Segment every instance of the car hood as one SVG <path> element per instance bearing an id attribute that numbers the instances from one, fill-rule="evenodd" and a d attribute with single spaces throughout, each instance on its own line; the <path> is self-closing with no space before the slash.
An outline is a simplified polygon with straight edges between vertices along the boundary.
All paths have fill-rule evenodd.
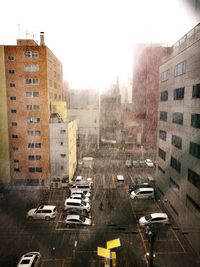
<path id="1" fill-rule="evenodd" d="M 139 220 L 139 224 L 143 225 L 147 223 L 146 219 L 144 218 L 146 217 L 141 217 Z"/>
<path id="2" fill-rule="evenodd" d="M 27 212 L 27 215 L 33 215 L 35 213 L 36 209 L 36 208 L 32 209 Z"/>
<path id="3" fill-rule="evenodd" d="M 87 218 L 86 218 L 85 222 L 83 223 L 87 225 L 91 225 L 91 219 Z"/>

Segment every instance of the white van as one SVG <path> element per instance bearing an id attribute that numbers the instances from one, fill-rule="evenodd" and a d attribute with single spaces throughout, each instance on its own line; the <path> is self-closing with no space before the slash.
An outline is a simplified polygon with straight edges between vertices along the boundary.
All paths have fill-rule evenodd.
<path id="1" fill-rule="evenodd" d="M 71 193 L 77 190 L 77 189 L 84 190 L 85 193 L 86 191 L 89 192 L 91 191 L 91 186 L 93 186 L 89 183 L 76 183 L 75 185 L 74 183 L 70 189 L 70 191 Z"/>
<path id="2" fill-rule="evenodd" d="M 79 199 L 75 199 L 67 198 L 65 201 L 64 205 L 64 209 L 66 210 L 70 208 L 76 208 L 82 210 L 84 210 L 88 212 L 90 211 L 90 204 L 83 201 L 84 200 Z"/>
<path id="3" fill-rule="evenodd" d="M 151 198 L 150 199 L 154 198 L 154 189 L 152 188 L 139 188 L 134 191 L 132 191 L 130 195 L 131 199 L 147 199 Z"/>

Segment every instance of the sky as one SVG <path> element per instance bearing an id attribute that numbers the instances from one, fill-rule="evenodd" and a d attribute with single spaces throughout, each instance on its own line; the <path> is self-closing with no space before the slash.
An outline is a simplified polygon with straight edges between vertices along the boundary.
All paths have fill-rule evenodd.
<path id="1" fill-rule="evenodd" d="M 200 20 L 200 14 L 194 14 L 193 10 L 190 5 L 185 5 L 186 2 L 195 2 L 195 0 L 55 0 L 36 0 L 29 2 L 26 0 L 2 0 L 1 6 L 0 27 L 0 45 L 12 45 L 16 44 L 16 39 L 21 38 L 34 38 L 39 41 L 39 36 L 41 31 L 45 32 L 45 43 L 63 64 L 63 78 L 69 82 L 70 88 L 75 89 L 86 89 L 90 88 L 103 90 L 110 87 L 116 81 L 116 77 L 119 76 L 119 82 L 122 83 L 130 82 L 132 76 L 133 54 L 133 50 L 134 44 L 139 42 L 158 43 L 162 43 L 170 45 L 174 43 L 196 25 Z"/>

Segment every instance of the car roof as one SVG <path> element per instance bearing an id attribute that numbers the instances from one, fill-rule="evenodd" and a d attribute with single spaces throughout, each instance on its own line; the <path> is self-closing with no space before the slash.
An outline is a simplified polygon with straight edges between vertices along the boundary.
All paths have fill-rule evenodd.
<path id="1" fill-rule="evenodd" d="M 137 188 L 137 190 L 142 192 L 145 191 L 154 191 L 154 188 L 149 187 L 145 188 L 146 187 L 141 187 Z"/>
<path id="2" fill-rule="evenodd" d="M 53 205 L 52 205 L 41 205 L 37 208 L 40 209 L 53 209 L 57 207 Z"/>
<path id="3" fill-rule="evenodd" d="M 151 214 L 150 214 L 152 218 L 161 217 L 166 218 L 169 216 L 165 213 L 153 213 Z"/>
<path id="4" fill-rule="evenodd" d="M 18 265 L 20 267 L 20 266 L 27 267 L 31 266 L 31 265 L 33 261 L 36 256 L 36 255 L 40 255 L 40 253 L 38 252 L 29 252 L 27 253 L 22 256 Z M 26 261 L 28 260 L 30 261 L 25 264 L 24 260 L 25 261 Z"/>
<path id="5" fill-rule="evenodd" d="M 83 201 L 81 199 L 68 198 L 64 201 L 66 202 L 71 203 L 80 203 Z"/>
<path id="6" fill-rule="evenodd" d="M 73 195 L 69 198 L 73 198 L 77 197 L 82 198 L 82 195 L 77 193 L 78 194 L 71 194 Z"/>
<path id="7" fill-rule="evenodd" d="M 80 217 L 80 215 L 67 215 L 66 220 L 77 219 L 81 218 Z"/>

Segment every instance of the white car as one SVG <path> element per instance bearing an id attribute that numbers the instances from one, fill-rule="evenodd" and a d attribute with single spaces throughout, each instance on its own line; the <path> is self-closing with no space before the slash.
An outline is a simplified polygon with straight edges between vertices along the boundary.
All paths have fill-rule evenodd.
<path id="1" fill-rule="evenodd" d="M 40 265 L 41 259 L 41 254 L 38 252 L 29 252 L 25 254 L 24 254 L 21 258 L 17 266 L 18 267 L 33 267 L 31 266 L 38 267 Z"/>
<path id="2" fill-rule="evenodd" d="M 75 180 L 76 182 L 80 182 L 83 181 L 83 177 L 81 176 L 77 176 Z"/>
<path id="3" fill-rule="evenodd" d="M 154 164 L 152 160 L 148 159 L 145 160 L 147 166 L 150 167 L 154 167 Z"/>
<path id="4" fill-rule="evenodd" d="M 72 190 L 71 195 L 74 194 L 83 194 L 87 197 L 90 198 L 91 197 L 91 193 L 83 190 L 81 189 L 77 189 L 73 191 Z"/>
<path id="5" fill-rule="evenodd" d="M 93 185 L 93 178 L 92 177 L 88 177 L 86 180 L 86 182 L 87 182 L 92 185 Z"/>
<path id="6" fill-rule="evenodd" d="M 87 226 L 91 225 L 91 219 L 88 218 L 84 216 L 80 215 L 68 215 L 65 220 L 65 224 L 68 225 L 83 225 Z"/>
<path id="7" fill-rule="evenodd" d="M 53 219 L 55 218 L 57 214 L 57 210 L 56 206 L 48 205 L 42 205 L 37 208 L 32 209 L 27 212 L 26 218 L 30 220 L 35 219 L 39 219 L 48 220 Z"/>
<path id="8" fill-rule="evenodd" d="M 73 194 L 75 193 L 71 194 L 72 195 L 68 198 L 74 199 L 78 199 L 82 200 L 87 203 L 91 202 L 90 201 L 90 199 L 83 194 Z"/>
<path id="9" fill-rule="evenodd" d="M 132 161 L 130 160 L 126 160 L 125 162 L 125 166 L 129 168 L 132 167 Z"/>
<path id="10" fill-rule="evenodd" d="M 157 223 L 161 224 L 161 223 L 165 224 L 169 223 L 168 215 L 165 213 L 153 213 L 148 215 L 147 215 L 140 218 L 139 221 L 140 226 L 144 227 L 145 226 L 151 224 Z"/>
<path id="11" fill-rule="evenodd" d="M 123 175 L 117 175 L 117 181 L 124 181 L 125 180 Z"/>

